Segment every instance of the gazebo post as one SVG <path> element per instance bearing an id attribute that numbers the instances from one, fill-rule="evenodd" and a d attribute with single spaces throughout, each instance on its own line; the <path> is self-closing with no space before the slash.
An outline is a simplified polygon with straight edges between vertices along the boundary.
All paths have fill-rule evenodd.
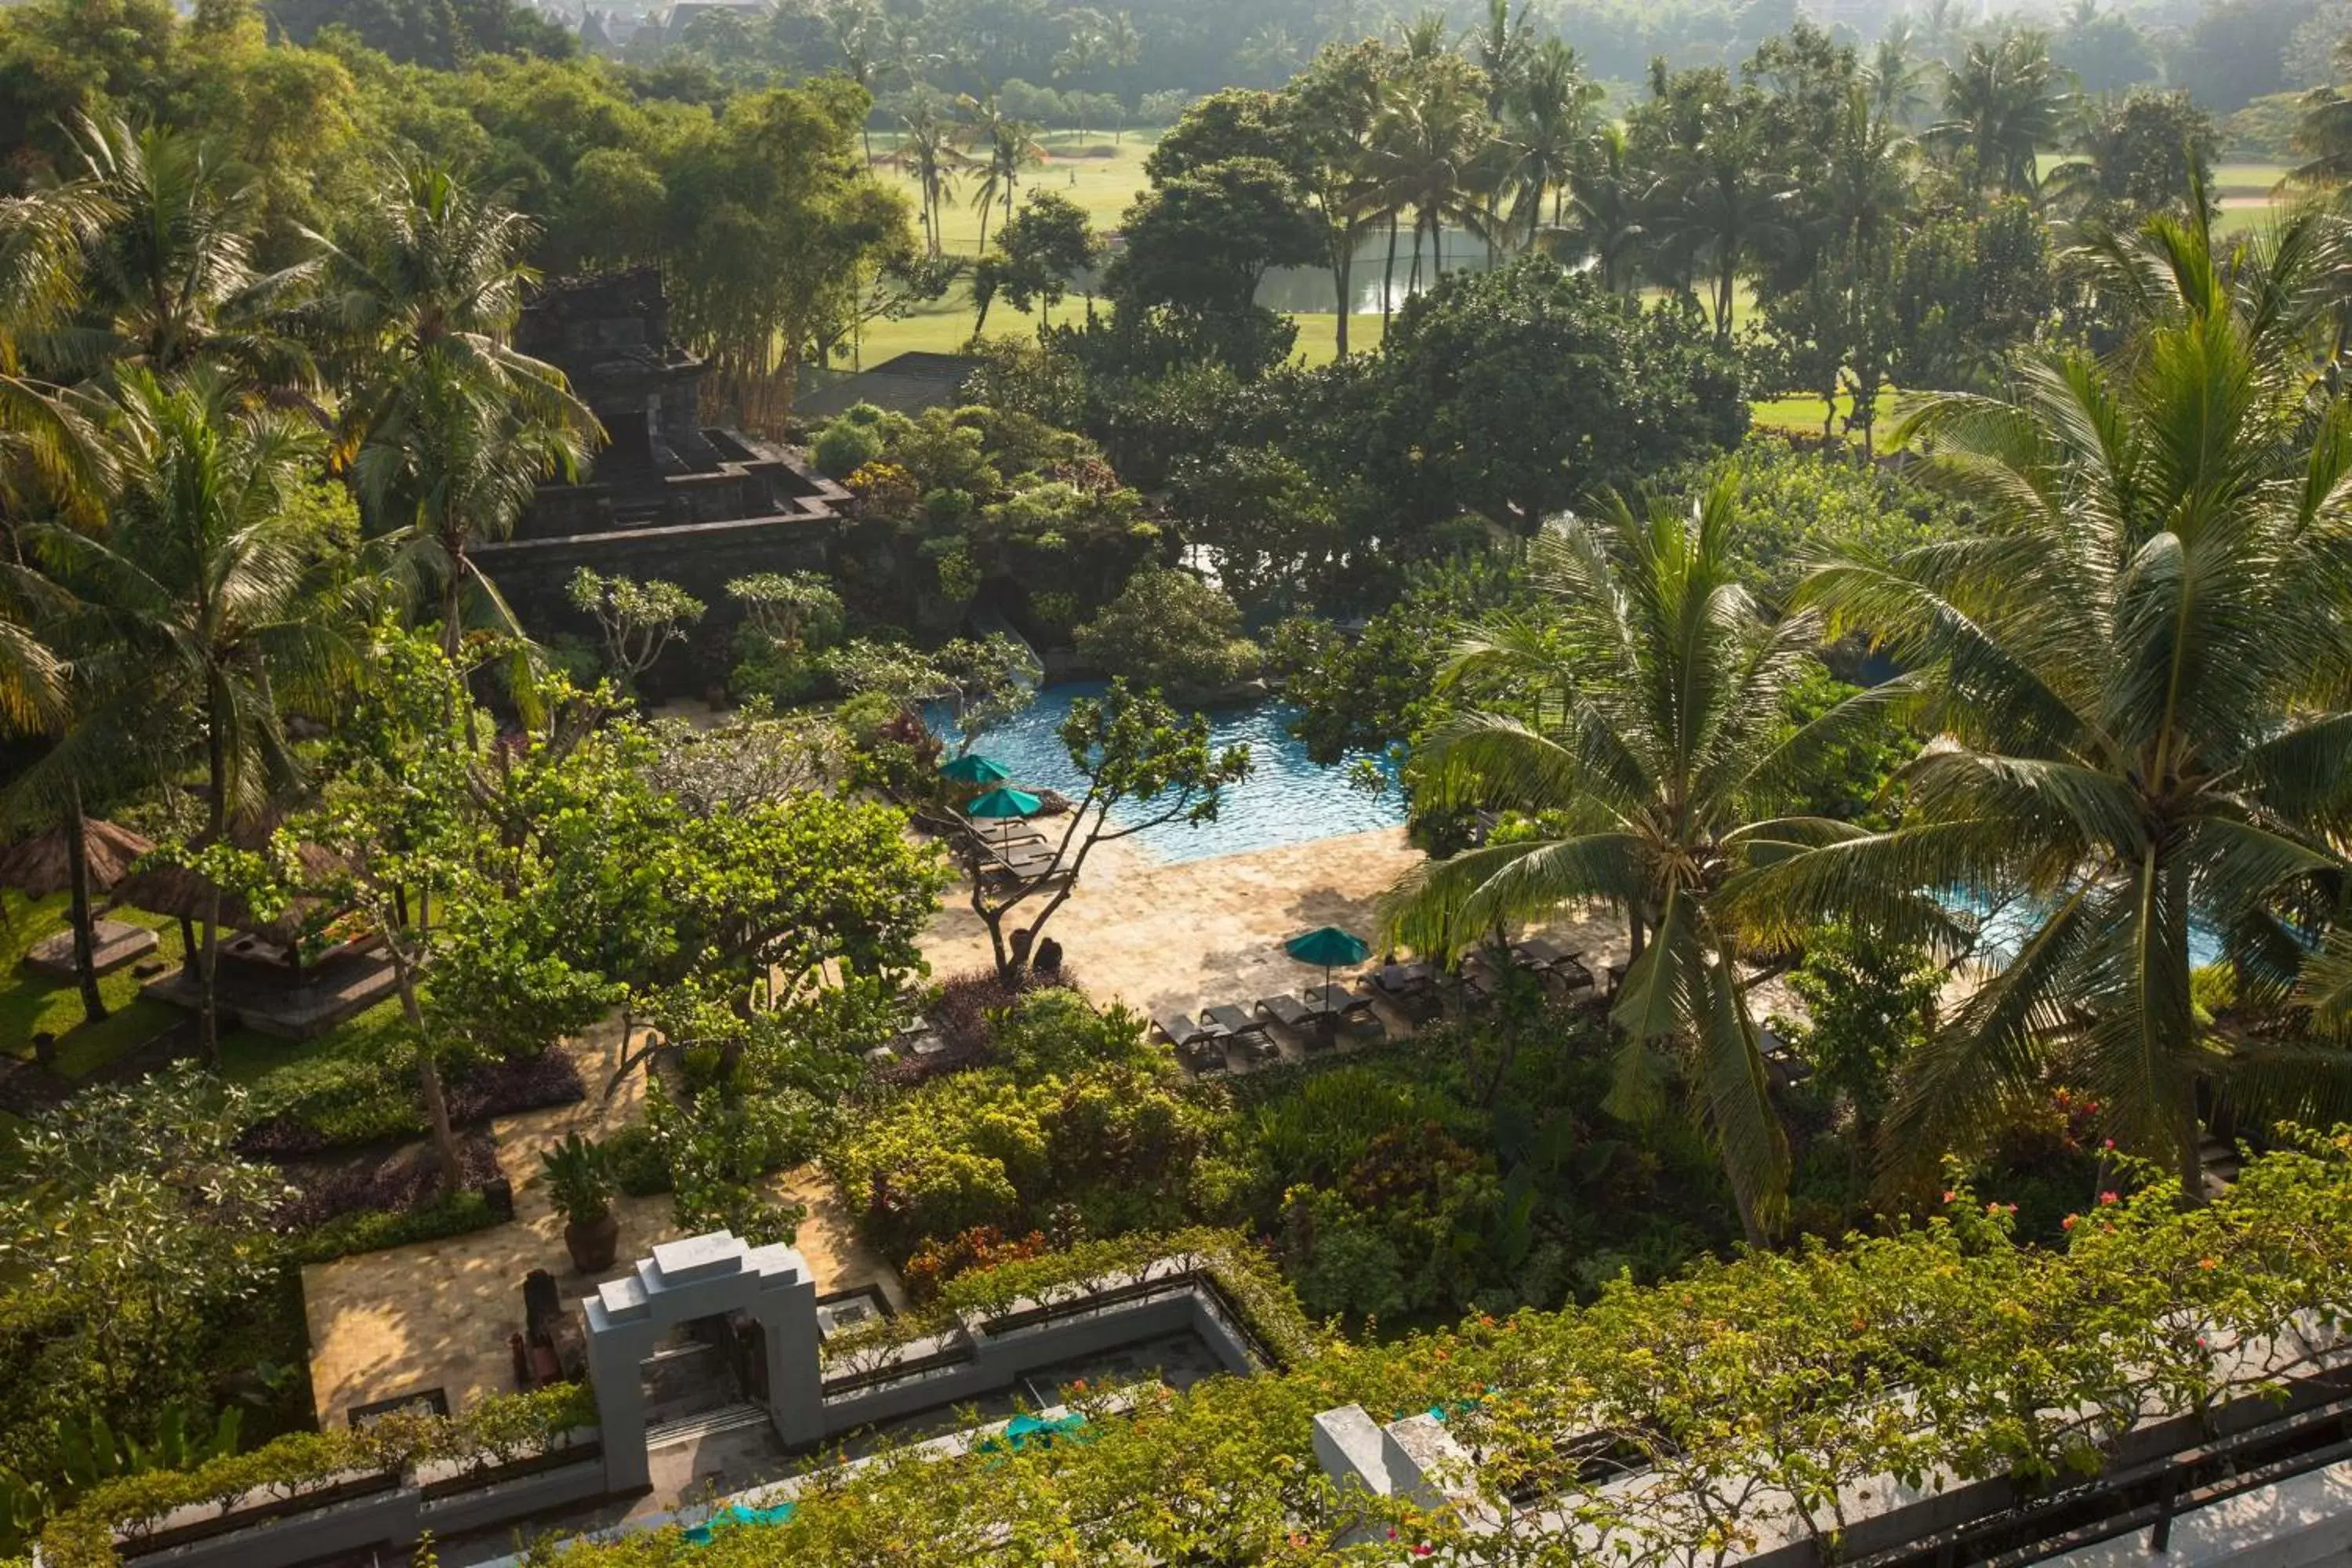
<path id="1" fill-rule="evenodd" d="M 190 916 L 184 912 L 177 917 L 184 946 L 183 975 L 195 973 L 199 952 L 199 949 L 193 921 Z"/>
<path id="2" fill-rule="evenodd" d="M 69 785 L 66 828 L 75 971 L 87 1021 L 94 1024 L 108 1017 L 96 971 L 96 947 L 91 900 L 87 828 L 78 783 Z"/>

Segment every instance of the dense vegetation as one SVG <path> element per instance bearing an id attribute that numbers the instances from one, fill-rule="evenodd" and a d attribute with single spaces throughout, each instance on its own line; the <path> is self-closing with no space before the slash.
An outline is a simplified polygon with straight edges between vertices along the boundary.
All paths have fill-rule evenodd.
<path id="1" fill-rule="evenodd" d="M 2104 1434 L 2010 1415 L 2208 1375 L 2186 1313 L 2252 1332 L 2341 1298 L 2343 1142 L 2279 1131 L 2352 1115 L 2344 832 L 2352 816 L 2352 417 L 2333 361 L 2352 317 L 2352 239 L 2326 201 L 2248 236 L 2214 198 L 2220 111 L 2283 84 L 2217 42 L 2309 50 L 2305 13 L 2236 0 L 2187 24 L 2202 96 L 2128 87 L 2172 50 L 2122 15 L 1969 30 L 1938 10 L 1865 47 L 1759 6 L 1381 19 L 1276 7 L 785 5 L 761 32 L 597 45 L 499 0 L 340 6 L 37 0 L 0 12 L 0 837 L 60 845 L 67 890 L 10 904 L 9 948 L 72 931 L 79 984 L 5 998 L 44 1092 L 0 1173 L 0 1544 L 40 1528 L 89 1553 L 105 1521 L 293 1468 L 478 1448 L 479 1429 L 389 1428 L 382 1453 L 310 1432 L 295 1265 L 493 1224 L 491 1117 L 604 1091 L 581 1067 L 649 1073 L 643 1121 L 551 1163 L 567 1219 L 665 1192 L 678 1226 L 789 1237 L 778 1172 L 817 1172 L 932 1312 L 1178 1237 L 1215 1253 L 1296 1341 L 1284 1375 L 1152 1405 L 1076 1453 L 940 1472 L 893 1458 L 813 1500 L 791 1540 L 823 1562 L 966 1537 L 1054 1554 L 1137 1495 L 1164 1506 L 1097 1527 L 1145 1556 L 1313 1554 L 1343 1525 L 1304 1481 L 1305 1415 L 1347 1400 L 1454 1406 L 1510 1479 L 1570 1488 L 1541 1458 L 1580 1421 L 1679 1476 L 1792 1462 L 1685 1415 L 1735 1384 L 1853 1477 L 1927 1467 L 2042 1474 Z M 1620 983 L 1569 996 L 1514 975 L 1388 1047 L 1202 1083 L 1132 1016 L 1035 956 L 1071 886 L 924 842 L 961 802 L 940 770 L 1026 704 L 1042 665 L 1116 678 L 1066 721 L 1068 871 L 1146 823 L 1208 825 L 1254 764 L 1183 707 L 1263 679 L 1318 761 L 1388 752 L 1428 862 L 1392 893 L 1380 938 L 1447 969 L 1565 914 L 1605 910 L 1628 937 Z M 518 625 L 481 553 L 604 439 L 562 376 L 513 346 L 539 277 L 657 263 L 720 420 L 801 445 L 856 501 L 822 572 L 752 572 L 708 605 L 664 581 L 577 574 L 567 626 Z M 306 956 L 368 940 L 393 970 L 394 999 L 309 1047 L 260 1043 L 222 1017 L 223 931 L 282 921 Z M 977 368 L 961 405 L 793 424 L 793 399 L 858 331 L 970 283 Z M 162 943 L 197 1002 L 183 1037 L 89 959 L 99 822 L 150 832 L 142 868 L 200 889 Z M 1115 245 L 1035 177 L 1040 119 L 1160 121 Z M 1934 1433 L 1860 1424 L 1791 1369 L 1832 1341 L 1859 1381 L 1949 1394 Z M 995 960 L 979 975 L 927 976 L 919 941 L 958 881 Z M 691 656 L 745 709 L 704 730 L 639 711 Z M 1336 358 L 1309 366 L 1269 279 L 1329 273 Z M 2352 172 L 2343 97 L 2317 92 L 2294 131 L 2318 192 Z M 1755 404 L 1794 394 L 1823 411 L 1817 438 L 1752 434 Z M 2274 1152 L 2217 1197 L 2208 1151 L 2239 1137 Z M 977 258 L 942 241 L 960 192 L 985 226 Z M 883 1050 L 919 1016 L 942 1036 L 935 1060 Z M 490 1413 L 543 1439 L 565 1406 Z"/>

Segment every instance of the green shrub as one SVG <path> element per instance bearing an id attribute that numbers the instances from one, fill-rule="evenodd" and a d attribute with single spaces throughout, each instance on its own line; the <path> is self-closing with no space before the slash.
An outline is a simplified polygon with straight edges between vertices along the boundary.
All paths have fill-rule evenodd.
<path id="1" fill-rule="evenodd" d="M 287 1245 L 287 1258 L 294 1264 L 320 1264 L 359 1254 L 473 1233 L 504 1223 L 479 1190 L 467 1188 L 425 1206 L 402 1212 L 363 1211 L 344 1215 L 294 1237 Z"/>
<path id="2" fill-rule="evenodd" d="M 826 425 L 817 435 L 811 452 L 816 468 L 827 477 L 840 481 L 883 455 L 886 442 L 871 418 L 860 418 L 862 413 L 878 416 L 879 411 L 862 405 Z"/>
<path id="3" fill-rule="evenodd" d="M 661 1144 L 650 1126 L 641 1122 L 627 1125 L 602 1142 L 619 1192 L 630 1196 L 644 1197 L 667 1193 L 672 1189 L 673 1176 Z"/>

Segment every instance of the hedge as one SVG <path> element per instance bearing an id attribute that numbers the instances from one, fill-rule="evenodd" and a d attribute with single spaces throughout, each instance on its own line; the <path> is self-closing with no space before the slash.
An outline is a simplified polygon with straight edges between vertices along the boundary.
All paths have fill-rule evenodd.
<path id="1" fill-rule="evenodd" d="M 1273 1260 L 1237 1232 L 1198 1227 L 1172 1233 L 1082 1242 L 1067 1249 L 966 1272 L 949 1280 L 935 1301 L 835 1336 L 823 1346 L 824 1360 L 832 1367 L 879 1368 L 895 1351 L 910 1342 L 950 1331 L 969 1317 L 985 1321 L 1005 1316 L 1025 1303 L 1052 1304 L 1079 1300 L 1090 1283 L 1107 1277 L 1139 1274 L 1149 1267 L 1175 1258 L 1188 1258 L 1213 1282 L 1247 1330 L 1280 1365 L 1305 1360 L 1320 1349 L 1320 1338 Z"/>
<path id="2" fill-rule="evenodd" d="M 151 1471 L 102 1483 L 44 1527 L 39 1543 L 46 1568 L 107 1568 L 118 1563 L 117 1536 L 149 1534 L 179 1509 L 208 1505 L 223 1510 L 258 1493 L 267 1501 L 283 1501 L 356 1476 L 404 1474 L 434 1461 L 501 1465 L 564 1446 L 572 1433 L 596 1421 L 593 1399 L 584 1383 L 531 1393 L 489 1396 L 454 1417 L 396 1412 L 355 1429 L 289 1434 L 252 1451 L 215 1459 L 192 1471 Z"/>

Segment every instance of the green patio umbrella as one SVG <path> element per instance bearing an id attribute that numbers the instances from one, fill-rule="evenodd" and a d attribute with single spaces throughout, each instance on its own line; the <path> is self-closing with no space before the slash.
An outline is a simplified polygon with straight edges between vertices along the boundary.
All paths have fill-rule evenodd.
<path id="1" fill-rule="evenodd" d="M 1326 990 L 1330 986 L 1331 972 L 1337 965 L 1360 963 L 1370 955 L 1370 946 L 1365 941 L 1339 928 L 1324 927 L 1288 940 L 1284 944 L 1286 952 L 1297 961 L 1323 966 L 1326 973 Z"/>
<path id="2" fill-rule="evenodd" d="M 953 782 L 975 786 L 999 784 L 1012 777 L 1011 770 L 1002 763 L 992 759 L 974 753 L 957 758 L 941 765 L 939 771 L 945 777 Z"/>
<path id="3" fill-rule="evenodd" d="M 1041 811 L 1044 803 L 1038 796 L 1009 787 L 999 787 L 976 797 L 967 808 L 968 816 L 979 818 L 1027 818 Z"/>

